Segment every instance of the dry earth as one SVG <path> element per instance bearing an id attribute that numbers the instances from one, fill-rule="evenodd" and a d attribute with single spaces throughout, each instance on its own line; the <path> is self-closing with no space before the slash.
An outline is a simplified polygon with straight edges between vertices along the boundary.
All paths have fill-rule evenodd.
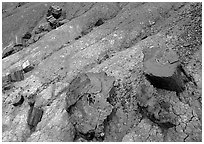
<path id="1" fill-rule="evenodd" d="M 21 141 L 44 142 L 76 141 L 133 142 L 161 142 L 165 141 L 176 142 L 202 142 L 202 136 L 202 71 L 202 3 L 104 3 L 2 3 L 2 32 L 3 52 L 8 45 L 16 42 L 29 32 L 33 35 L 35 31 L 42 23 L 46 23 L 46 15 L 49 7 L 58 5 L 66 14 L 66 22 L 62 25 L 43 34 L 40 38 L 10 54 L 2 59 L 2 141 L 7 142 Z M 11 45 L 10 49 L 17 48 Z"/>

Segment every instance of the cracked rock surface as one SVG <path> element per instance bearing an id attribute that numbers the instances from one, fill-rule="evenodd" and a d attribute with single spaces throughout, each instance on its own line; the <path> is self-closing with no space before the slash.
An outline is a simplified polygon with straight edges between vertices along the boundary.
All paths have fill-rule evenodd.
<path id="1" fill-rule="evenodd" d="M 91 2 L 81 3 L 41 3 L 37 2 L 25 3 L 16 2 L 12 3 L 2 2 L 2 9 L 2 128 L 2 141 L 7 142 L 134 142 L 202 142 L 202 3 L 194 2 L 169 3 L 165 2 L 161 3 L 139 2 L 97 3 Z"/>

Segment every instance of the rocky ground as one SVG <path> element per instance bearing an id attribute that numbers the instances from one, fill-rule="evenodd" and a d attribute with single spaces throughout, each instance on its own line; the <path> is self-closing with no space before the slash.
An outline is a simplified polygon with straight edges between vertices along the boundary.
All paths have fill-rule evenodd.
<path id="1" fill-rule="evenodd" d="M 2 140 L 6 142 L 17 141 L 38 142 L 83 141 L 94 142 L 98 141 L 111 142 L 167 142 L 202 142 L 202 136 L 202 42 L 202 3 L 92 3 L 19 3 L 2 3 L 2 40 L 3 44 L 2 65 Z"/>

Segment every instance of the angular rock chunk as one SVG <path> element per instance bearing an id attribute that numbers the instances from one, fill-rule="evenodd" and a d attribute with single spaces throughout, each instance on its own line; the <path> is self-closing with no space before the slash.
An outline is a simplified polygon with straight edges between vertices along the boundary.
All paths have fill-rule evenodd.
<path id="1" fill-rule="evenodd" d="M 12 83 L 13 82 L 17 82 L 23 80 L 24 80 L 24 73 L 22 69 L 20 70 L 19 70 L 12 72 L 9 76 L 9 77 Z"/>
<path id="2" fill-rule="evenodd" d="M 88 75 L 82 74 L 80 75 L 73 80 L 72 81 L 70 84 L 70 85 L 68 89 L 66 100 L 66 108 L 69 109 L 70 107 L 71 106 L 76 103 L 83 94 L 83 93 L 87 92 L 87 89 L 90 83 L 90 81 L 87 76 Z"/>
<path id="3" fill-rule="evenodd" d="M 54 29 L 62 25 L 64 23 L 59 22 L 66 18 L 66 13 L 63 11 L 61 10 L 63 9 L 58 6 L 50 6 L 50 8 L 48 10 L 46 19 L 48 23 L 49 21 L 50 26 Z"/>
<path id="4" fill-rule="evenodd" d="M 91 73 L 81 74 L 70 83 L 69 89 L 67 93 L 66 102 L 66 108 L 68 112 L 71 116 L 71 120 L 78 132 L 82 134 L 86 137 L 89 133 L 93 134 L 92 138 L 95 137 L 101 137 L 101 135 L 104 135 L 104 127 L 103 122 L 112 111 L 113 106 L 109 103 L 107 101 L 108 96 L 109 98 L 109 93 L 112 88 L 113 88 L 113 84 L 115 80 L 113 77 L 105 75 L 107 74 L 103 72 L 100 73 Z M 88 141 L 91 138 L 87 138 Z"/>
<path id="5" fill-rule="evenodd" d="M 31 106 L 31 107 L 28 112 L 27 124 L 28 124 L 31 130 L 34 129 L 41 120 L 43 114 L 43 110 L 42 109 Z"/>
<path id="6" fill-rule="evenodd" d="M 47 13 L 47 17 L 51 16 L 52 14 L 53 16 L 53 17 L 57 19 L 61 16 L 62 12 L 62 8 L 59 8 L 61 7 L 54 5 L 56 6 L 50 6 Z"/>
<path id="7" fill-rule="evenodd" d="M 28 60 L 26 61 L 22 64 L 22 66 L 24 73 L 26 73 L 34 69 L 34 67 Z"/>
<path id="8" fill-rule="evenodd" d="M 24 80 L 24 73 L 28 71 L 28 70 L 32 70 L 34 68 L 30 65 L 24 69 L 21 68 L 23 67 L 19 67 L 15 69 L 12 69 L 10 72 L 10 73 L 7 74 L 2 77 L 2 86 L 3 90 L 7 90 L 11 88 L 12 83 L 17 82 Z"/>
<path id="9" fill-rule="evenodd" d="M 170 49 L 166 49 L 158 48 L 152 47 L 154 48 L 145 49 L 144 52 L 145 57 L 144 58 L 144 66 L 145 70 L 144 71 L 146 77 L 154 87 L 158 88 L 172 91 L 181 92 L 185 89 L 185 80 L 186 78 L 185 73 L 181 72 L 183 71 L 180 64 L 178 60 L 178 56 L 177 55 L 174 51 Z"/>

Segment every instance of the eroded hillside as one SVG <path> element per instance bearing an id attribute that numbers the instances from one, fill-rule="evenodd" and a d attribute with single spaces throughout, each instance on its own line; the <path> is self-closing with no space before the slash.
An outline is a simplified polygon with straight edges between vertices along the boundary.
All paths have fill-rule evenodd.
<path id="1" fill-rule="evenodd" d="M 170 141 L 181 142 L 185 141 L 196 142 L 202 141 L 202 47 L 202 3 L 130 3 L 2 3 L 2 24 L 3 28 L 2 35 L 3 48 L 2 63 L 2 141 L 8 141 L 58 142 L 63 141 L 93 141 L 116 142 L 120 141 L 129 142 L 157 142 Z"/>

